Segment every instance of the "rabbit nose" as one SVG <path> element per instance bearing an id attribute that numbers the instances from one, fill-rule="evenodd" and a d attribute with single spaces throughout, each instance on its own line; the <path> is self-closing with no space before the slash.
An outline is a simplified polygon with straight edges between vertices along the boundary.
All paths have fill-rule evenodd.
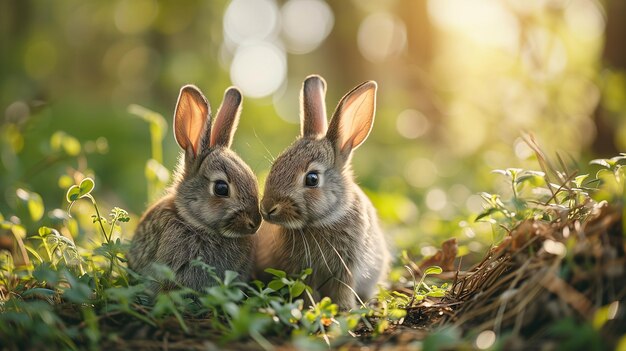
<path id="1" fill-rule="evenodd" d="M 245 224 L 247 234 L 253 234 L 257 232 L 260 226 L 260 223 L 255 223 L 253 220 L 249 219 L 245 222 L 244 226 Z"/>
<path id="2" fill-rule="evenodd" d="M 254 230 L 258 229 L 261 223 L 262 219 L 261 215 L 257 206 L 251 211 L 249 212 L 248 217 L 247 225 L 250 230 L 254 229 Z"/>
<path id="3" fill-rule="evenodd" d="M 274 217 L 279 214 L 280 210 L 280 206 L 279 204 L 275 204 L 267 211 L 264 210 L 264 218 L 265 216 L 268 220 L 272 218 L 273 215 Z"/>

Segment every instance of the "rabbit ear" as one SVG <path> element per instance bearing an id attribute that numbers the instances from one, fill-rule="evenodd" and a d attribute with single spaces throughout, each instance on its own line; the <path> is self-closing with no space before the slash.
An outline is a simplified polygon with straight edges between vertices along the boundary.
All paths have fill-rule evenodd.
<path id="1" fill-rule="evenodd" d="M 310 75 L 305 80 L 301 92 L 301 136 L 306 137 L 318 138 L 325 136 L 327 129 L 327 121 L 325 103 L 326 83 L 323 78 L 317 75 Z"/>
<path id="2" fill-rule="evenodd" d="M 367 81 L 358 86 L 344 96 L 340 101 L 335 111 L 331 120 L 327 137 L 333 144 L 342 156 L 346 159 L 350 156 L 351 151 L 357 148 L 368 136 L 372 128 L 375 115 L 377 83 L 374 81 Z"/>
<path id="3" fill-rule="evenodd" d="M 229 148 L 232 142 L 233 136 L 238 124 L 241 111 L 242 99 L 242 93 L 235 87 L 231 87 L 226 90 L 223 101 L 217 113 L 214 124 L 212 128 L 210 146 L 223 146 Z"/>
<path id="4" fill-rule="evenodd" d="M 208 142 L 207 137 L 210 131 L 210 107 L 208 102 L 200 90 L 196 87 L 192 85 L 186 85 L 181 88 L 176 107 L 174 118 L 174 129 L 176 141 L 183 150 L 185 150 L 187 156 L 194 158 L 205 148 Z"/>

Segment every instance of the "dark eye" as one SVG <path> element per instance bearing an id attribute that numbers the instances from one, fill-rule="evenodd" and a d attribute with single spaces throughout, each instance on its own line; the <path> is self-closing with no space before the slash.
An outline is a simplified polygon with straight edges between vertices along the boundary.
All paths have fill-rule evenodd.
<path id="1" fill-rule="evenodd" d="M 228 197 L 229 195 L 229 187 L 227 183 L 225 181 L 221 180 L 217 180 L 214 185 L 214 193 L 216 196 L 223 197 Z"/>
<path id="2" fill-rule="evenodd" d="M 317 171 L 310 171 L 312 172 L 308 172 L 305 176 L 305 185 L 308 187 L 317 187 L 319 183 L 319 175 Z"/>

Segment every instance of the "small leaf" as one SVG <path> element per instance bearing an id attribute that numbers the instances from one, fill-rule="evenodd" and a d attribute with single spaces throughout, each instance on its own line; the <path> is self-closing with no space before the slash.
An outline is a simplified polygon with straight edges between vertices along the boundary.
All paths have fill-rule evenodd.
<path id="1" fill-rule="evenodd" d="M 224 281 L 224 285 L 228 286 L 233 280 L 237 278 L 238 274 L 237 272 L 226 270 L 225 273 Z"/>
<path id="2" fill-rule="evenodd" d="M 608 161 L 609 160 L 603 159 L 594 159 L 589 162 L 590 164 L 594 164 L 602 166 L 606 168 L 611 168 L 611 166 Z"/>
<path id="3" fill-rule="evenodd" d="M 474 221 L 477 222 L 481 221 L 484 218 L 490 216 L 495 213 L 502 212 L 502 210 L 498 208 L 493 208 L 493 207 L 487 209 L 478 215 Z"/>
<path id="4" fill-rule="evenodd" d="M 79 199 L 80 195 L 80 189 L 78 185 L 72 185 L 68 190 L 66 194 L 66 200 L 70 203 L 71 203 Z"/>
<path id="5" fill-rule="evenodd" d="M 45 211 L 43 201 L 40 195 L 31 191 L 27 205 L 28 209 L 32 220 L 35 222 L 39 221 L 43 216 Z"/>
<path id="6" fill-rule="evenodd" d="M 444 271 L 443 270 L 441 267 L 437 266 L 430 266 L 432 267 L 428 267 L 424 272 L 424 275 L 439 274 L 440 274 Z"/>
<path id="7" fill-rule="evenodd" d="M 306 286 L 303 282 L 298 280 L 298 281 L 295 282 L 293 286 L 290 287 L 290 293 L 293 298 L 300 296 L 304 291 L 306 287 Z"/>
<path id="8" fill-rule="evenodd" d="M 273 280 L 268 284 L 268 288 L 269 288 L 275 291 L 278 291 L 284 287 L 285 285 L 282 281 L 278 280 Z"/>
<path id="9" fill-rule="evenodd" d="M 388 318 L 392 320 L 398 320 L 406 316 L 407 312 L 406 310 L 402 309 L 390 309 L 388 312 Z"/>
<path id="10" fill-rule="evenodd" d="M 52 234 L 52 232 L 51 228 L 44 226 L 43 226 L 38 229 L 38 234 L 42 237 L 44 237 L 48 235 Z"/>
<path id="11" fill-rule="evenodd" d="M 574 178 L 574 183 L 575 183 L 577 188 L 581 188 L 583 184 L 583 182 L 587 179 L 589 175 L 587 174 L 582 174 L 584 175 L 580 175 Z"/>
<path id="12" fill-rule="evenodd" d="M 92 178 L 86 177 L 88 178 L 83 179 L 80 184 L 79 186 L 80 192 L 80 196 L 81 198 L 91 193 L 95 186 L 95 182 Z"/>
<path id="13" fill-rule="evenodd" d="M 518 174 L 523 171 L 522 169 L 518 168 L 507 168 L 506 171 L 506 173 L 510 175 L 514 180 Z"/>
<path id="14" fill-rule="evenodd" d="M 267 273 L 271 274 L 274 276 L 281 278 L 286 278 L 287 274 L 283 271 L 271 268 L 266 268 L 264 271 Z"/>
<path id="15" fill-rule="evenodd" d="M 445 296 L 445 292 L 446 291 L 437 289 L 426 293 L 426 296 L 433 297 L 443 297 Z"/>
<path id="16" fill-rule="evenodd" d="M 236 318 L 238 317 L 240 313 L 240 309 L 238 305 L 232 302 L 226 302 L 223 306 L 224 311 L 228 313 L 229 314 L 231 318 Z"/>
<path id="17" fill-rule="evenodd" d="M 40 296 L 47 297 L 51 296 L 55 294 L 55 291 L 50 289 L 42 288 L 31 288 L 21 293 L 21 296 L 24 297 L 32 295 L 36 295 Z"/>

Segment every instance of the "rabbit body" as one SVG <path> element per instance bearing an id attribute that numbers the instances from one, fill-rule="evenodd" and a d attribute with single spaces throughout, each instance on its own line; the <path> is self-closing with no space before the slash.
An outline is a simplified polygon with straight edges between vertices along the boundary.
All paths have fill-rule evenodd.
<path id="1" fill-rule="evenodd" d="M 242 279 L 247 279 L 252 265 L 253 234 L 257 231 L 261 221 L 258 205 L 258 193 L 256 179 L 248 166 L 229 148 L 239 113 L 241 97 L 236 88 L 228 90 L 215 122 L 211 128 L 208 103 L 196 88 L 188 86 L 181 90 L 175 118 L 176 138 L 184 152 L 176 174 L 174 183 L 165 195 L 146 211 L 137 227 L 128 256 L 130 268 L 144 275 L 153 274 L 153 263 L 167 265 L 175 274 L 175 283 L 198 290 L 216 283 L 203 268 L 192 264 L 193 260 L 198 259 L 215 268 L 217 275 L 223 277 L 226 270 L 237 271 Z"/>
<path id="2" fill-rule="evenodd" d="M 372 100 L 376 83 L 358 87 L 342 99 L 330 127 L 327 132 L 323 100 L 325 84 L 321 77 L 311 76 L 305 81 L 302 94 L 303 106 L 303 134 L 275 160 L 267 179 L 261 207 L 264 220 L 257 239 L 257 271 L 270 267 L 284 270 L 289 273 L 298 273 L 309 266 L 314 270 L 308 282 L 315 290 L 315 297 L 328 296 L 343 309 L 355 308 L 357 300 L 355 292 L 363 302 L 371 297 L 377 285 L 387 273 L 389 264 L 389 255 L 383 234 L 379 227 L 376 212 L 371 202 L 354 181 L 349 161 L 351 153 L 366 137 L 371 127 L 350 112 L 349 106 L 373 104 Z M 341 118 L 355 126 L 354 132 L 342 129 Z M 371 114 L 373 120 L 373 105 L 360 114 Z M 361 131 L 364 124 L 368 131 Z"/>

